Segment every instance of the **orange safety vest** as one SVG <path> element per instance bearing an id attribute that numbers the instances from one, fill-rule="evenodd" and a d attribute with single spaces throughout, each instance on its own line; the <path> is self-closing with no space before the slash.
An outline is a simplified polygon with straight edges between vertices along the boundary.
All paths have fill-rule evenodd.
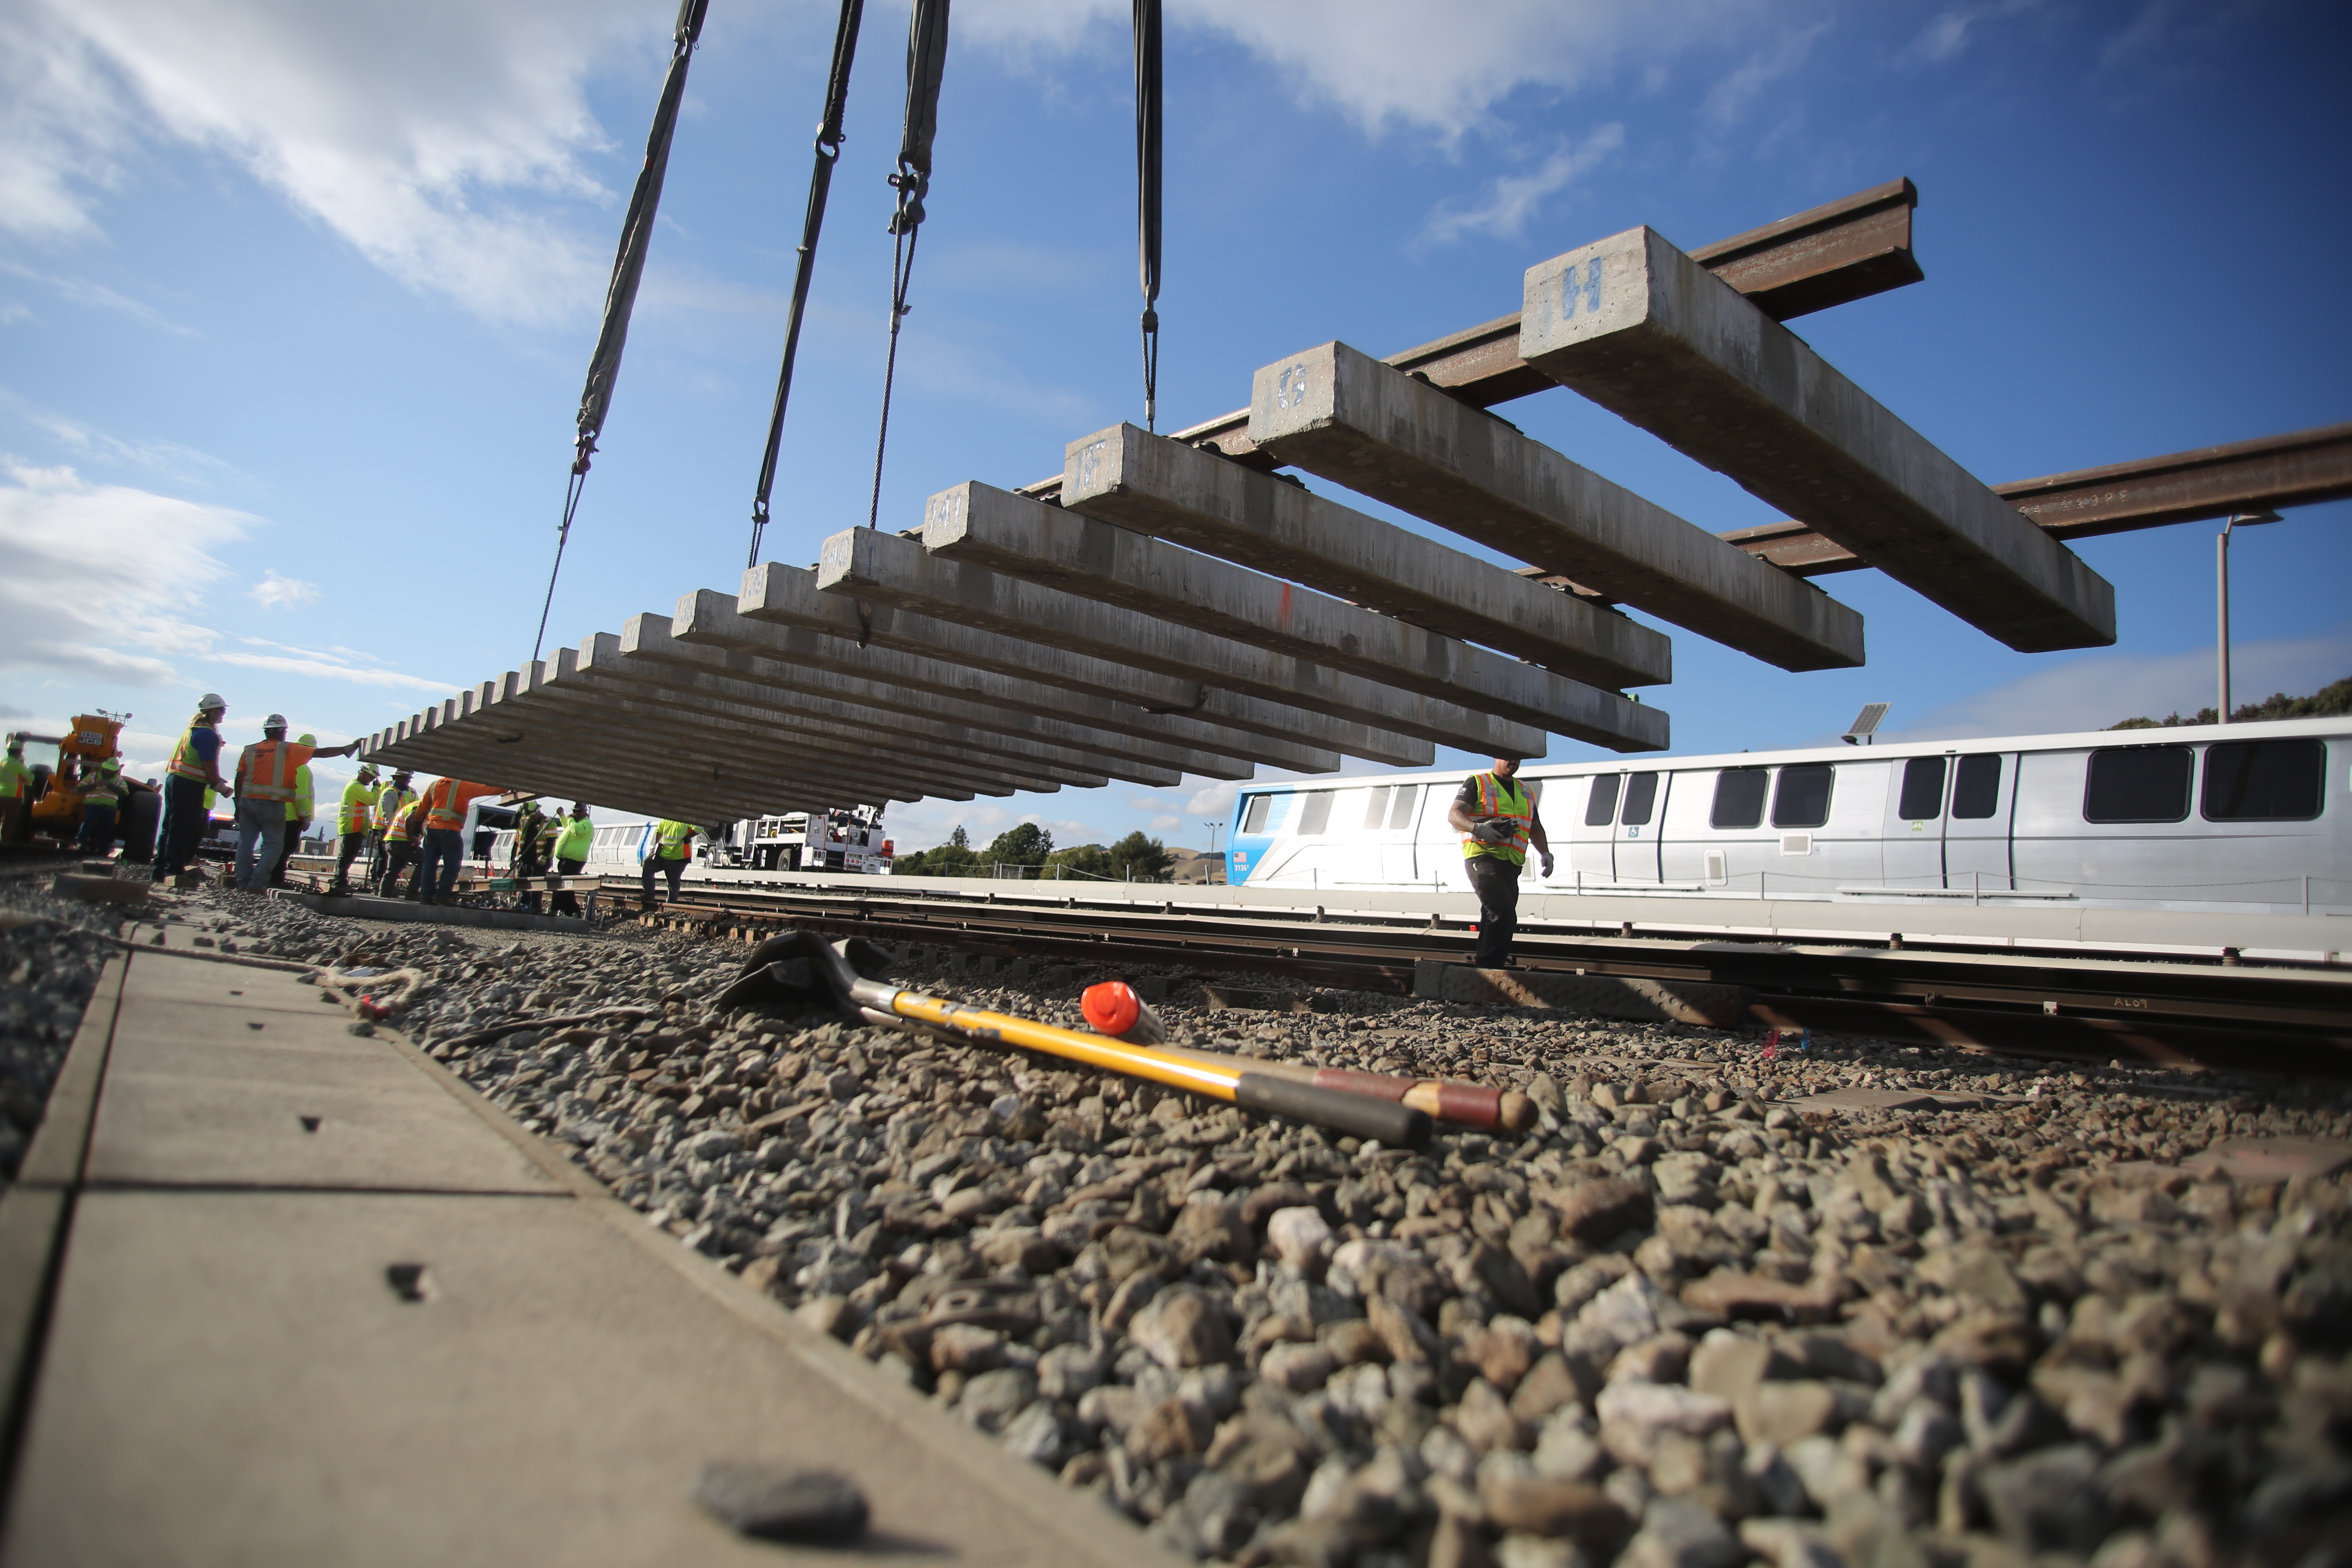
<path id="1" fill-rule="evenodd" d="M 1490 856 L 1524 867 L 1534 812 L 1530 798 L 1516 780 L 1499 779 L 1490 772 L 1474 776 L 1478 800 L 1473 817 L 1504 817 L 1512 823 L 1512 837 L 1506 845 L 1486 844 L 1465 833 L 1460 840 L 1465 858 Z"/>
<path id="2" fill-rule="evenodd" d="M 168 773 L 199 782 L 205 782 L 209 776 L 202 759 L 197 756 L 193 747 L 193 736 L 197 729 L 214 730 L 214 726 L 192 722 L 176 744 L 167 767 Z"/>
<path id="3" fill-rule="evenodd" d="M 438 781 L 425 792 L 424 798 L 426 807 L 426 827 L 452 831 L 462 829 L 467 805 L 479 796 L 497 793 L 496 787 L 445 778 Z"/>
<path id="4" fill-rule="evenodd" d="M 240 800 L 275 801 L 290 804 L 297 800 L 299 786 L 299 771 L 315 749 L 292 742 L 267 740 L 246 746 L 239 759 L 236 788 Z"/>

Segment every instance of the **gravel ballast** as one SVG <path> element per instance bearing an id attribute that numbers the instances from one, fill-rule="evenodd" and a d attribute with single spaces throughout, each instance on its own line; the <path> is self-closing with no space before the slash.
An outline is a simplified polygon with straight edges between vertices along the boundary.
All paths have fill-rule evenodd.
<path id="1" fill-rule="evenodd" d="M 1190 1555 L 1247 1563 L 1774 1568 L 2326 1568 L 2352 1563 L 2352 1207 L 2336 1146 L 2352 1138 L 2352 1101 L 2342 1087 L 2139 1068 L 2085 1068 L 1842 1039 L 1765 1058 L 1759 1035 L 1324 992 L 1300 1015 L 1208 1011 L 1189 980 L 1160 1007 L 1177 1043 L 1297 1061 L 1465 1079 L 1524 1089 L 1543 1110 L 1540 1128 L 1517 1142 L 1443 1131 L 1426 1150 L 1383 1149 L 1055 1063 L 846 1022 L 830 1011 L 709 1016 L 748 950 L 630 929 L 581 938 L 364 922 L 205 891 L 162 901 L 229 910 L 238 952 L 426 973 L 396 1026 L 685 1244 L 707 1252 L 1023 1458 L 1092 1491 Z M 1075 1026 L 1086 970 L 1048 986 L 918 963 L 894 978 L 956 999 Z M 643 1013 L 453 1045 L 516 1021 L 626 1008 Z"/>

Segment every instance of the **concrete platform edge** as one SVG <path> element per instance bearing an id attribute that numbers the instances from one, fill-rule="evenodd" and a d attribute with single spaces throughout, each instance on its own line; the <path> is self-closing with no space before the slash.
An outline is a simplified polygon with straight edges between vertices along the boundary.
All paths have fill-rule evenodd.
<path id="1" fill-rule="evenodd" d="M 1066 1541 L 1079 1561 L 1096 1561 L 1107 1565 L 1184 1562 L 1089 1494 L 1071 1491 L 1034 1466 L 1017 1459 L 832 1339 L 803 1325 L 778 1303 L 703 1255 L 688 1250 L 666 1232 L 656 1230 L 545 1139 L 530 1131 L 404 1036 L 386 1029 L 380 1036 L 577 1197 L 587 1210 L 886 1421 L 940 1460 L 954 1465 Z"/>

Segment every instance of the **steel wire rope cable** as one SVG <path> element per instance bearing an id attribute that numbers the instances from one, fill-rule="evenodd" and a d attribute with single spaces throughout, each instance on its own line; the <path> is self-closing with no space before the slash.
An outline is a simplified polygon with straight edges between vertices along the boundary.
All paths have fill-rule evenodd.
<path id="1" fill-rule="evenodd" d="M 770 517 L 770 503 L 796 358 L 832 175 L 845 135 L 844 121 L 846 98 L 865 0 L 843 0 L 822 118 L 814 141 L 814 161 L 786 328 L 781 368 L 752 511 L 752 530 L 746 570 L 757 565 L 764 531 Z"/>
<path id="2" fill-rule="evenodd" d="M 908 89 L 901 146 L 889 184 L 898 195 L 888 230 L 894 237 L 892 294 L 885 377 L 869 513 L 869 528 L 878 526 L 878 508 L 898 344 L 902 321 L 909 308 L 906 303 L 919 227 L 926 216 L 923 205 L 930 179 L 939 98 L 948 45 L 950 0 L 915 0 L 911 15 L 907 62 Z"/>
<path id="3" fill-rule="evenodd" d="M 622 228 L 597 342 L 588 371 L 577 417 L 576 457 L 572 467 L 554 560 L 531 658 L 538 661 L 564 551 L 615 386 L 630 320 L 646 258 L 692 55 L 698 44 L 709 0 L 682 0 L 673 32 L 673 51 L 648 136 L 645 157 Z"/>
<path id="4" fill-rule="evenodd" d="M 1162 57 L 1161 0 L 1133 0 L 1133 15 L 1140 282 L 1145 302 L 1140 323 L 1147 432 L 1156 431 L 1156 384 L 1160 345 L 1160 322 L 1156 309 L 1161 280 Z"/>

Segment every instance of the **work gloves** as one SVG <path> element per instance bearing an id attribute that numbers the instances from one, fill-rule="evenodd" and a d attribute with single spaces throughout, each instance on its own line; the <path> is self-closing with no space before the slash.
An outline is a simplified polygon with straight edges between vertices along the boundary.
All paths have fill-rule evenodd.
<path id="1" fill-rule="evenodd" d="M 1511 820 L 1504 818 L 1485 818 L 1474 823 L 1470 836 L 1479 843 L 1489 846 L 1498 847 L 1509 844 L 1514 837 Z"/>

